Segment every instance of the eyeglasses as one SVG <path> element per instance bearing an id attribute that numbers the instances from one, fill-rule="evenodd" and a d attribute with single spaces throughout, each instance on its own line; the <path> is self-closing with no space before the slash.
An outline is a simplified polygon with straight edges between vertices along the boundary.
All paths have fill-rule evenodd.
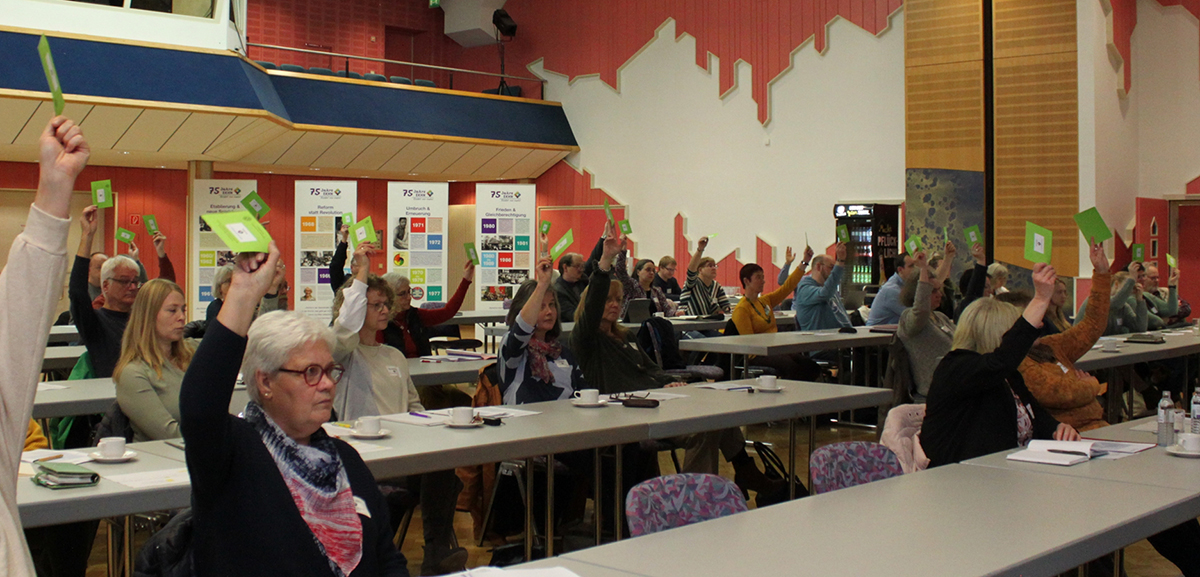
<path id="1" fill-rule="evenodd" d="M 403 291 L 398 291 L 395 293 L 397 297 L 406 297 L 411 295 L 411 290 L 405 290 Z"/>
<path id="2" fill-rule="evenodd" d="M 649 397 L 650 394 L 647 390 L 639 393 L 630 392 L 624 393 L 614 393 L 609 396 L 610 400 L 615 401 L 621 401 L 629 399 L 644 399 Z"/>
<path id="3" fill-rule="evenodd" d="M 389 306 L 387 302 L 369 303 L 367 305 L 368 309 L 378 312 L 382 312 L 388 310 Z"/>
<path id="4" fill-rule="evenodd" d="M 334 384 L 338 383 L 342 377 L 345 371 L 344 367 L 339 364 L 334 364 L 324 367 L 314 364 L 309 366 L 302 370 L 295 370 L 282 368 L 278 369 L 281 372 L 302 375 L 306 384 L 310 386 L 315 386 L 319 384 L 322 377 L 327 375 Z"/>
<path id="5" fill-rule="evenodd" d="M 140 288 L 143 283 L 136 279 L 128 279 L 130 280 L 123 279 L 111 278 L 110 281 L 120 284 L 129 288 L 134 289 Z"/>

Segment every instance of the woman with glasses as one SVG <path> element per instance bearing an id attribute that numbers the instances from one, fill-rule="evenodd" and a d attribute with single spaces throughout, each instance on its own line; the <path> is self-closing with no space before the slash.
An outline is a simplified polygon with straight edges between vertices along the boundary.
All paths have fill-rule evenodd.
<path id="1" fill-rule="evenodd" d="M 558 342 L 558 338 L 562 331 L 556 292 L 551 289 L 552 266 L 548 259 L 542 259 L 535 268 L 535 278 L 522 284 L 516 294 L 506 320 L 510 328 L 501 345 L 499 360 L 503 375 L 500 390 L 505 404 L 516 404 L 567 399 L 577 390 L 584 388 L 583 374 L 571 351 Z"/>
<path id="2" fill-rule="evenodd" d="M 186 301 L 182 288 L 173 282 L 155 278 L 141 289 L 133 306 L 123 339 L 121 355 L 113 374 L 116 390 L 116 399 L 122 411 L 132 422 L 135 442 L 179 437 L 179 397 L 181 384 L 198 341 L 182 337 L 187 320 Z"/>
<path id="3" fill-rule="evenodd" d="M 460 309 L 474 277 L 474 264 L 469 260 L 464 264 L 462 278 L 454 295 L 448 300 L 443 308 L 435 309 L 413 308 L 410 282 L 408 278 L 395 273 L 389 273 L 383 277 L 391 285 L 395 292 L 394 314 L 391 322 L 383 331 L 383 342 L 400 350 L 408 358 L 415 358 L 432 354 L 430 339 L 429 328 L 443 323 L 454 317 Z"/>
<path id="4" fill-rule="evenodd" d="M 627 271 L 626 249 L 624 240 L 615 261 L 614 274 L 624 287 L 624 303 L 622 307 L 621 316 L 625 317 L 629 301 L 633 299 L 650 299 L 652 303 L 651 313 L 662 313 L 667 317 L 676 316 L 678 305 L 669 299 L 664 292 L 653 284 L 654 280 L 657 276 L 654 262 L 648 259 L 640 259 L 635 265 L 632 277 Z"/>
<path id="5" fill-rule="evenodd" d="M 717 263 L 713 258 L 703 256 L 710 238 L 705 236 L 698 241 L 696 250 L 693 254 L 687 270 L 687 278 L 680 299 L 680 303 L 687 308 L 687 312 L 693 315 L 706 316 L 718 313 L 730 313 L 730 305 L 722 287 L 716 282 L 717 270 Z"/>
<path id="6" fill-rule="evenodd" d="M 184 378 L 180 395 L 180 426 L 185 440 L 194 515 L 191 545 L 192 561 L 196 575 L 287 575 L 408 576 L 405 559 L 394 548 L 386 505 L 369 470 L 353 447 L 326 434 L 321 425 L 330 418 L 336 386 L 344 369 L 333 360 L 335 340 L 331 329 L 296 312 L 277 311 L 254 320 L 257 305 L 272 283 L 279 252 L 273 241 L 267 253 L 240 254 L 224 305 L 199 346 Z M 243 419 L 229 414 L 228 407 L 240 368 L 250 397 Z"/>

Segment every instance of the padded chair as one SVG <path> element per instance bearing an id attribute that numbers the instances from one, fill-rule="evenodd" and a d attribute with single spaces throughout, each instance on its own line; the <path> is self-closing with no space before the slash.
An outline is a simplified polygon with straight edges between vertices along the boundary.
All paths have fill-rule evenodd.
<path id="1" fill-rule="evenodd" d="M 344 70 L 339 70 L 334 73 L 336 76 L 341 77 L 355 79 L 363 79 L 363 76 L 360 74 L 352 71 L 348 72 Z"/>
<path id="2" fill-rule="evenodd" d="M 388 82 L 387 77 L 379 74 L 369 73 L 363 75 L 363 79 L 370 81 L 383 82 Z"/>
<path id="3" fill-rule="evenodd" d="M 307 69 L 298 65 L 290 64 L 283 64 L 279 66 L 280 70 L 292 72 L 306 73 Z"/>
<path id="4" fill-rule="evenodd" d="M 812 477 L 812 494 L 819 494 L 902 475 L 904 471 L 895 453 L 885 446 L 877 443 L 855 441 L 828 445 L 815 450 L 810 458 L 810 470 Z"/>
<path id="5" fill-rule="evenodd" d="M 638 335 L 639 344 L 648 339 L 656 363 L 669 374 L 674 375 L 685 381 L 694 379 L 707 380 L 722 380 L 725 376 L 725 371 L 718 366 L 706 365 L 684 365 L 679 352 L 677 336 L 669 322 L 663 318 L 653 317 L 644 321 Z M 664 351 L 675 351 L 665 356 Z M 676 359 L 668 358 L 672 353 Z"/>
<path id="6" fill-rule="evenodd" d="M 625 509 L 631 536 L 639 536 L 747 511 L 747 505 L 740 489 L 731 481 L 719 476 L 706 474 L 678 474 L 657 477 L 634 486 L 627 495 Z"/>
<path id="7" fill-rule="evenodd" d="M 429 80 L 421 79 L 417 79 L 413 81 L 415 85 L 418 86 L 433 88 L 437 88 L 437 85 L 433 82 Z"/>
<path id="8" fill-rule="evenodd" d="M 902 404 L 893 408 L 888 412 L 880 439 L 880 443 L 892 450 L 899 460 L 904 474 L 923 470 L 928 467 L 930 461 L 924 452 L 920 444 L 919 434 L 922 426 L 926 408 L 926 404 Z"/>
<path id="9" fill-rule="evenodd" d="M 263 68 L 268 70 L 277 69 L 277 67 L 274 63 L 266 61 L 257 61 L 255 62 Z"/>
<path id="10" fill-rule="evenodd" d="M 311 67 L 308 69 L 308 73 L 312 74 L 332 76 L 335 75 L 331 69 L 322 67 Z"/>
<path id="11" fill-rule="evenodd" d="M 411 85 L 412 81 L 406 77 L 396 76 L 391 76 L 390 78 L 392 83 L 402 84 L 407 85 Z"/>
<path id="12" fill-rule="evenodd" d="M 461 337 L 461 326 L 456 324 L 443 324 L 428 328 L 431 339 L 430 344 L 435 353 L 444 349 L 475 350 L 483 346 L 483 342 L 477 339 L 465 339 Z M 420 305 L 421 309 L 428 310 L 445 308 L 445 302 L 425 302 Z"/>

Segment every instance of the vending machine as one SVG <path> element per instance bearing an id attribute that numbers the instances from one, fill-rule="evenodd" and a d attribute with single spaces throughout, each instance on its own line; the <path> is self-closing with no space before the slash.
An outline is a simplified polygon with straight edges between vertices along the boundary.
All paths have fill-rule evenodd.
<path id="1" fill-rule="evenodd" d="M 847 225 L 850 240 L 847 244 L 846 270 L 842 290 L 848 309 L 864 304 L 864 293 L 874 294 L 878 286 L 885 282 L 894 271 L 893 257 L 899 253 L 899 205 L 868 203 L 849 203 L 834 205 L 835 226 Z"/>

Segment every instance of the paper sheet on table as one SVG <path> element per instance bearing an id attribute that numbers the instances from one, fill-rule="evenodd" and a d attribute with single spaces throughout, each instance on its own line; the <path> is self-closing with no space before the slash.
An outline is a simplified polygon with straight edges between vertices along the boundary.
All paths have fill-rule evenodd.
<path id="1" fill-rule="evenodd" d="M 40 392 L 54 390 L 61 390 L 70 388 L 69 386 L 63 385 L 59 385 L 47 383 L 38 383 L 37 387 L 37 391 Z"/>
<path id="2" fill-rule="evenodd" d="M 1157 433 L 1157 421 L 1151 421 L 1146 423 L 1132 427 L 1130 430 L 1151 433 Z"/>
<path id="3" fill-rule="evenodd" d="M 696 388 L 704 388 L 716 390 L 722 390 L 726 391 L 733 390 L 745 390 L 753 388 L 753 385 L 731 381 L 721 382 L 708 383 L 696 386 Z"/>
<path id="4" fill-rule="evenodd" d="M 86 452 L 69 450 L 35 449 L 33 450 L 22 452 L 21 461 L 27 463 L 32 463 L 38 459 L 59 455 L 61 456 L 54 461 L 76 464 L 81 464 L 92 460 Z"/>
<path id="5" fill-rule="evenodd" d="M 684 398 L 688 395 L 674 393 L 670 393 L 659 391 L 650 391 L 647 398 L 663 401 Z M 632 395 L 639 397 L 648 392 L 646 391 L 637 391 Z"/>
<path id="6" fill-rule="evenodd" d="M 362 442 L 355 440 L 346 440 L 346 442 L 360 454 L 384 450 L 387 448 L 386 446 Z"/>
<path id="7" fill-rule="evenodd" d="M 131 487 L 141 488 L 176 485 L 185 485 L 190 484 L 190 478 L 186 467 L 179 468 L 117 475 L 104 476 L 107 480 Z"/>
<path id="8" fill-rule="evenodd" d="M 576 573 L 563 567 L 554 567 L 529 569 L 486 567 L 480 567 L 457 573 L 452 574 L 446 577 L 581 577 Z"/>
<path id="9" fill-rule="evenodd" d="M 380 418 L 386 421 L 418 426 L 437 426 L 445 424 L 445 419 L 449 415 L 435 415 L 427 411 L 416 414 L 406 413 L 400 413 L 380 416 Z M 425 415 L 424 417 L 417 415 Z"/>
<path id="10" fill-rule="evenodd" d="M 1092 449 L 1096 451 L 1103 451 L 1109 453 L 1117 453 L 1126 455 L 1138 453 L 1155 447 L 1156 443 L 1134 443 L 1114 441 L 1107 441 L 1101 440 L 1093 442 Z"/>
<path id="11" fill-rule="evenodd" d="M 33 465 L 29 463 L 19 462 L 18 477 L 32 477 L 35 475 L 35 471 Z"/>
<path id="12" fill-rule="evenodd" d="M 540 412 L 518 409 L 508 406 L 488 406 L 475 408 L 475 414 L 481 417 L 494 418 L 512 418 L 528 416 L 540 414 Z M 440 409 L 438 410 L 425 411 L 424 414 L 432 416 L 449 418 L 451 413 L 451 409 Z"/>

